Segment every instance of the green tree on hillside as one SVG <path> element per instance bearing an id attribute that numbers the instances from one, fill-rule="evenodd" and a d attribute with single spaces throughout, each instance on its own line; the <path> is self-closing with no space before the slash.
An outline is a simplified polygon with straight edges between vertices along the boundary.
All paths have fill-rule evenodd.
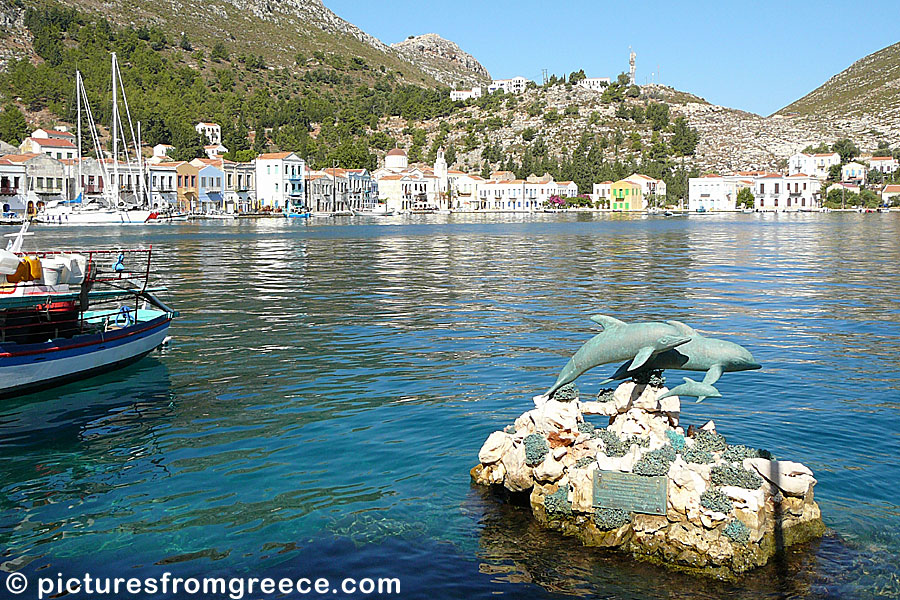
<path id="1" fill-rule="evenodd" d="M 684 116 L 679 116 L 675 121 L 673 125 L 673 133 L 670 144 L 677 156 L 686 156 L 694 154 L 699 140 L 699 133 L 688 125 L 687 121 Z"/>
<path id="2" fill-rule="evenodd" d="M 0 113 L 0 140 L 18 146 L 27 135 L 29 128 L 27 121 L 21 111 L 16 106 L 11 103 L 7 103 Z"/>
<path id="3" fill-rule="evenodd" d="M 210 59 L 217 62 L 229 60 L 229 54 L 224 44 L 221 40 L 217 40 L 213 46 L 210 53 Z"/>
<path id="4" fill-rule="evenodd" d="M 852 161 L 855 157 L 859 155 L 860 150 L 852 141 L 847 138 L 841 138 L 832 145 L 832 151 L 836 152 L 840 155 L 842 163 L 846 163 Z"/>
<path id="5" fill-rule="evenodd" d="M 179 47 L 183 50 L 189 52 L 193 50 L 192 44 L 191 44 L 186 33 L 182 32 L 181 39 L 180 37 Z"/>
<path id="6" fill-rule="evenodd" d="M 654 130 L 659 131 L 665 129 L 669 124 L 669 107 L 667 104 L 659 102 L 652 102 L 648 104 L 646 114 L 647 120 L 651 123 Z"/>

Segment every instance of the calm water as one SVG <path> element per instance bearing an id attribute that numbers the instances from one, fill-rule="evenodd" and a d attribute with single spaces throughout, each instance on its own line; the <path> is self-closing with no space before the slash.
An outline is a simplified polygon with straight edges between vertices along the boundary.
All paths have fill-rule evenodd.
<path id="1" fill-rule="evenodd" d="M 871 214 L 694 216 L 674 219 L 569 215 L 488 218 L 459 216 L 314 224 L 269 221 L 76 230 L 39 230 L 29 243 L 57 247 L 153 244 L 158 271 L 182 317 L 172 326 L 172 346 L 129 370 L 3 403 L 0 412 L 0 560 L 30 576 L 82 574 L 159 577 L 164 570 L 183 576 L 400 577 L 404 598 L 556 597 L 574 595 L 620 598 L 900 597 L 900 323 L 900 215 Z M 525 511 L 470 485 L 468 473 L 487 434 L 513 421 L 594 329 L 586 317 L 596 312 L 628 319 L 675 318 L 749 347 L 765 370 L 724 376 L 718 385 L 725 398 L 684 405 L 683 421 L 699 424 L 712 417 L 730 442 L 752 444 L 810 465 L 819 480 L 815 493 L 830 531 L 826 538 L 732 584 L 700 580 L 591 549 L 535 527 Z M 584 395 L 597 392 L 600 370 L 578 381 Z"/>

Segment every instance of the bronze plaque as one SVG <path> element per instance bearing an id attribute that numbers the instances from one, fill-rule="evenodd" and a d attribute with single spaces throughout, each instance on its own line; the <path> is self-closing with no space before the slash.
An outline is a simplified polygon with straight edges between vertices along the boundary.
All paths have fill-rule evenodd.
<path id="1" fill-rule="evenodd" d="M 667 476 L 646 476 L 615 471 L 602 471 L 596 470 L 594 474 L 593 493 L 593 507 L 598 508 L 619 508 L 629 512 L 659 515 L 665 515 L 667 511 Z"/>

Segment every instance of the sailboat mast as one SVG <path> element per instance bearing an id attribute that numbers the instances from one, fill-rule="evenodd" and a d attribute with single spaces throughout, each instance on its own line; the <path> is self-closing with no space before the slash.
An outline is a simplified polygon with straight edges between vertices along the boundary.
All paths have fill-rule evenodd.
<path id="1" fill-rule="evenodd" d="M 113 149 L 112 162 L 113 172 L 112 193 L 113 209 L 118 208 L 119 191 L 118 162 L 118 121 L 117 88 L 116 74 L 117 68 L 117 62 L 116 53 L 112 52 L 112 60 L 112 129 Z"/>
<path id="2" fill-rule="evenodd" d="M 82 125 L 81 102 L 81 72 L 76 70 L 76 89 L 77 111 L 77 161 L 78 167 L 77 171 L 78 177 L 76 184 L 76 198 L 82 194 L 83 188 L 83 176 L 82 153 L 82 133 L 81 129 Z"/>
<path id="3" fill-rule="evenodd" d="M 142 206 L 146 199 L 148 208 L 151 204 L 149 197 L 145 198 L 144 191 L 144 172 L 141 151 L 141 122 L 137 121 L 137 132 L 136 147 L 138 171 L 139 198 Z"/>

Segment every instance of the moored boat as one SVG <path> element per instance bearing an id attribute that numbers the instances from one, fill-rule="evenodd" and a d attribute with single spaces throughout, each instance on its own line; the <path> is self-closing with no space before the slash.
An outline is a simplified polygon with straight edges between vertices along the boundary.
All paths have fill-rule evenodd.
<path id="1" fill-rule="evenodd" d="M 0 251 L 0 396 L 12 396 L 85 378 L 124 366 L 138 360 L 166 342 L 170 321 L 178 314 L 155 295 L 158 290 L 147 286 L 151 270 L 151 249 L 22 252 L 22 242 L 28 226 L 27 221 L 6 250 Z"/>

